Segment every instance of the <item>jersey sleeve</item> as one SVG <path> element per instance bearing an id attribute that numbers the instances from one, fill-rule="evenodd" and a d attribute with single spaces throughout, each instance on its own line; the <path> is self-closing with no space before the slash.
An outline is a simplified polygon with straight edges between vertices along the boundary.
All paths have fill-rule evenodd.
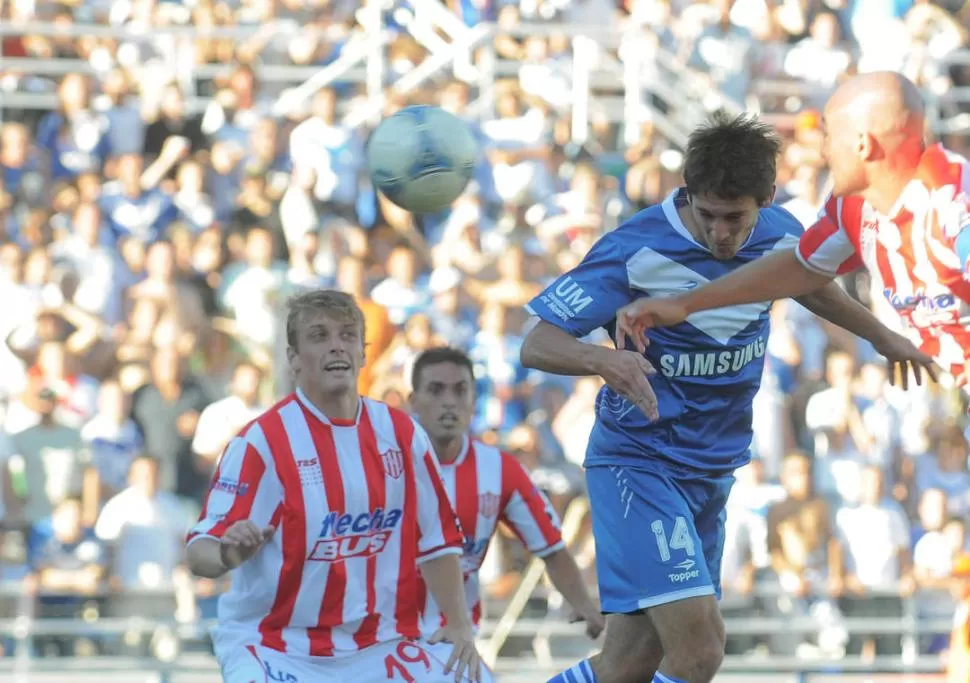
<path id="1" fill-rule="evenodd" d="M 533 483 L 522 465 L 513 456 L 502 452 L 502 496 L 504 505 L 500 518 L 516 535 L 530 552 L 538 557 L 545 557 L 565 547 L 561 534 L 560 520 L 547 498 Z"/>
<path id="2" fill-rule="evenodd" d="M 632 301 L 635 297 L 629 285 L 626 255 L 616 230 L 600 239 L 577 267 L 556 279 L 526 306 L 530 313 L 578 338 L 583 337 L 595 330 L 609 325 L 618 309 Z"/>
<path id="3" fill-rule="evenodd" d="M 970 272 L 970 200 L 964 200 L 958 198 L 947 215 L 943 220 L 942 231 L 944 236 L 953 239 L 953 248 L 959 258 L 961 270 L 965 273 Z"/>
<path id="4" fill-rule="evenodd" d="M 235 523 L 247 519 L 260 528 L 277 524 L 282 507 L 283 497 L 282 487 L 276 475 L 269 447 L 258 424 L 254 424 L 242 435 L 236 437 L 230 441 L 212 478 L 199 520 L 188 532 L 187 543 L 191 544 L 196 539 L 204 536 L 219 539 Z"/>
<path id="5" fill-rule="evenodd" d="M 810 270 L 832 277 L 851 272 L 862 266 L 862 261 L 847 231 L 847 227 L 858 230 L 859 226 L 846 226 L 845 221 L 858 220 L 859 216 L 848 216 L 843 209 L 843 200 L 829 195 L 815 223 L 801 236 L 796 252 L 797 257 L 802 264 Z"/>
<path id="6" fill-rule="evenodd" d="M 419 530 L 417 563 L 422 563 L 446 554 L 462 554 L 463 538 L 457 516 L 449 500 L 437 460 L 431 446 L 430 441 L 422 428 L 415 423 L 411 451 L 413 462 L 416 493 L 417 518 Z"/>

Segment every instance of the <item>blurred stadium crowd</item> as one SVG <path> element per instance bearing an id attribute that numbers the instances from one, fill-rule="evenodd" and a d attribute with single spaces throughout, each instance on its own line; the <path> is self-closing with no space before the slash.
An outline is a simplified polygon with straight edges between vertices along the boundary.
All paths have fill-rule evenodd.
<path id="1" fill-rule="evenodd" d="M 967 45 L 970 5 L 903 0 L 628 0 L 455 0 L 449 8 L 469 27 L 486 20 L 499 26 L 489 49 L 519 68 L 495 86 L 494 109 L 470 118 L 485 150 L 471 189 L 446 214 L 416 220 L 374 195 L 361 165 L 367 129 L 343 123 L 368 104 L 357 84 L 341 79 L 282 112 L 273 105 L 293 93 L 256 76 L 266 67 L 330 65 L 361 32 L 359 5 L 338 0 L 0 0 L 0 23 L 108 24 L 144 34 L 157 26 L 257 26 L 245 40 L 160 36 L 145 40 L 6 34 L 1 57 L 83 61 L 85 69 L 56 78 L 0 65 L 0 95 L 56 92 L 56 110 L 3 107 L 0 128 L 0 350 L 0 575 L 8 591 L 0 616 L 11 617 L 28 593 L 39 616 L 75 616 L 98 594 L 103 614 L 146 613 L 145 603 L 124 600 L 132 591 L 168 591 L 181 580 L 182 539 L 225 442 L 287 386 L 278 315 L 286 295 L 306 287 L 335 286 L 356 294 L 367 317 L 368 356 L 361 391 L 396 405 L 407 400 L 409 364 L 422 349 L 445 343 L 468 349 L 475 361 L 479 399 L 475 430 L 521 457 L 561 507 L 583 491 L 581 465 L 600 380 L 558 378 L 524 370 L 517 358 L 527 319 L 522 307 L 550 278 L 576 264 L 598 236 L 637 209 L 658 202 L 679 183 L 679 153 L 646 117 L 634 145 L 624 145 L 624 126 L 594 111 L 589 139 L 574 143 L 570 125 L 572 39 L 558 24 L 624 31 L 666 51 L 724 99 L 771 111 L 786 139 L 777 198 L 806 223 L 812 221 L 826 184 L 817 109 L 827 88 L 856 69 L 900 68 L 937 96 L 970 84 L 970 66 L 946 58 Z M 846 633 L 844 616 L 898 617 L 913 591 L 920 616 L 948 616 L 951 562 L 968 544 L 970 484 L 960 398 L 937 385 L 905 393 L 888 386 L 886 373 L 870 349 L 788 301 L 775 305 L 765 381 L 756 405 L 755 463 L 741 471 L 731 502 L 724 566 L 725 591 L 745 613 L 812 616 L 819 624 L 815 633 L 732 639 L 735 651 L 765 648 L 778 654 L 900 653 L 900 637 Z M 386 8 L 388 77 L 407 73 L 426 51 L 404 27 L 407 3 Z M 434 102 L 462 116 L 477 92 L 461 81 L 447 79 L 411 98 L 389 96 L 385 112 L 413 101 Z M 512 542 L 503 538 L 490 570 L 492 593 L 507 596 L 524 561 Z M 78 640 L 51 637 L 38 641 L 38 653 L 74 654 Z M 883 303 L 863 277 L 848 277 L 846 288 L 878 309 Z M 197 582 L 198 608 L 211 615 L 216 584 Z M 786 82 L 783 96 L 754 86 L 766 78 Z M 967 154 L 970 137 L 949 135 L 948 147 Z M 228 65 L 212 77 L 190 77 L 204 65 Z M 177 606 L 166 598 L 147 611 L 171 615 Z M 514 28 L 541 24 L 549 30 L 525 37 Z M 941 650 L 939 639 L 925 638 L 922 651 Z M 196 95 L 213 98 L 205 108 L 193 107 Z"/>

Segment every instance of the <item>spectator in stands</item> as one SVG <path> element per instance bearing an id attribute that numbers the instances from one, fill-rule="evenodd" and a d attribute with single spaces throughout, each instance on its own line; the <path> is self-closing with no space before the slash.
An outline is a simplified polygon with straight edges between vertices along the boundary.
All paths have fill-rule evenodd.
<path id="1" fill-rule="evenodd" d="M 585 458 L 589 435 L 594 423 L 596 399 L 604 383 L 601 378 L 594 376 L 580 379 L 576 382 L 572 392 L 555 416 L 552 426 L 553 433 L 562 447 L 566 460 L 576 465 L 582 465 Z"/>
<path id="2" fill-rule="evenodd" d="M 952 423 L 943 426 L 933 449 L 933 453 L 921 456 L 916 462 L 916 472 L 915 481 L 917 494 L 921 494 L 929 488 L 937 488 L 946 493 L 949 513 L 953 515 L 967 515 L 970 511 L 970 473 L 967 468 L 968 446 L 963 429 L 957 424 Z"/>
<path id="3" fill-rule="evenodd" d="M 201 467 L 205 466 L 209 472 L 214 470 L 222 453 L 229 442 L 241 429 L 266 409 L 259 397 L 263 376 L 262 370 L 250 362 L 241 362 L 234 370 L 230 388 L 230 395 L 206 406 L 199 417 L 192 443 L 192 448 Z"/>
<path id="4" fill-rule="evenodd" d="M 846 352 L 832 351 L 826 361 L 826 377 L 829 387 L 811 396 L 806 406 L 805 419 L 807 428 L 815 434 L 816 468 L 816 480 L 819 492 L 836 504 L 843 501 L 854 503 L 858 501 L 861 473 L 866 464 L 871 438 L 863 423 L 861 411 L 862 399 L 856 395 L 854 384 L 855 366 L 854 358 Z"/>
<path id="5" fill-rule="evenodd" d="M 129 486 L 105 503 L 95 527 L 96 536 L 110 547 L 110 575 L 115 585 L 129 589 L 157 589 L 171 587 L 174 570 L 182 563 L 182 548 L 184 535 L 189 525 L 189 519 L 176 497 L 160 488 L 159 462 L 150 456 L 139 456 L 132 464 L 129 474 Z"/>
<path id="6" fill-rule="evenodd" d="M 99 395 L 98 412 L 81 430 L 81 437 L 91 454 L 92 462 L 98 473 L 103 500 L 108 500 L 127 486 L 129 469 L 134 459 L 143 452 L 144 444 L 143 438 L 134 421 L 129 418 L 131 399 L 117 380 L 109 379 L 101 384 Z"/>
<path id="7" fill-rule="evenodd" d="M 420 266 L 414 252 L 404 246 L 393 249 L 387 260 L 387 277 L 373 288 L 371 295 L 374 301 L 387 309 L 392 323 L 402 325 L 410 315 L 427 307 L 429 300 L 426 288 L 420 280 Z"/>
<path id="8" fill-rule="evenodd" d="M 211 402 L 207 392 L 196 378 L 184 371 L 184 361 L 174 347 L 162 347 L 155 351 L 151 364 L 151 382 L 135 391 L 132 400 L 132 418 L 144 436 L 146 453 L 157 459 L 160 475 L 160 490 L 182 497 L 190 507 L 199 506 L 201 494 L 208 482 L 208 469 L 196 461 L 191 445 L 200 414 Z"/>
<path id="9" fill-rule="evenodd" d="M 313 195 L 316 200 L 323 203 L 324 210 L 349 220 L 356 220 L 356 208 L 363 162 L 363 146 L 359 132 L 339 123 L 337 116 L 337 99 L 335 89 L 322 87 L 313 97 L 311 107 L 311 116 L 298 125 L 291 134 L 289 142 L 289 156 L 295 166 L 304 166 L 313 170 Z"/>
<path id="10" fill-rule="evenodd" d="M 851 55 L 841 42 L 840 29 L 837 17 L 832 12 L 820 12 L 813 19 L 809 36 L 796 43 L 788 52 L 784 61 L 784 70 L 787 75 L 829 89 L 833 88 L 839 79 L 845 75 L 851 64 Z M 823 104 L 824 94 L 810 99 L 812 105 Z"/>
<path id="11" fill-rule="evenodd" d="M 951 593 L 957 605 L 954 617 L 954 624 L 950 642 L 950 646 L 945 658 L 947 671 L 947 683 L 962 683 L 970 677 L 970 553 L 964 553 L 958 557 L 954 563 Z"/>
<path id="12" fill-rule="evenodd" d="M 100 207 L 94 203 L 79 202 L 72 215 L 70 236 L 55 243 L 50 250 L 54 262 L 67 264 L 78 276 L 78 285 L 72 301 L 83 311 L 96 315 L 105 323 L 114 324 L 121 320 L 123 309 L 122 295 L 126 282 L 123 264 L 112 242 L 112 238 L 104 229 L 103 216 Z"/>
<path id="13" fill-rule="evenodd" d="M 819 623 L 818 648 L 827 654 L 836 654 L 845 645 L 845 632 L 841 625 L 841 616 L 831 597 L 838 597 L 842 590 L 840 584 L 842 551 L 831 526 L 831 514 L 828 502 L 813 491 L 811 461 L 805 454 L 796 451 L 788 454 L 782 462 L 781 482 L 786 494 L 785 499 L 770 506 L 767 513 L 767 547 L 776 580 L 783 592 L 781 597 L 768 603 L 769 612 L 790 616 L 811 616 Z M 793 643 L 788 635 L 771 638 L 773 652 L 794 654 L 797 646 L 800 651 L 816 650 L 807 643 Z"/>
<path id="14" fill-rule="evenodd" d="M 99 171 L 111 152 L 108 132 L 108 119 L 91 108 L 91 87 L 86 75 L 71 72 L 65 76 L 58 89 L 59 109 L 41 119 L 35 138 L 38 148 L 47 154 L 52 180 L 70 180 L 87 171 Z"/>
<path id="15" fill-rule="evenodd" d="M 39 155 L 32 142 L 28 128 L 20 122 L 6 122 L 0 128 L 0 168 L 4 189 L 11 197 L 11 204 L 16 205 L 22 202 L 35 207 L 40 200 L 44 182 L 41 173 L 41 161 Z M 19 238 L 18 229 L 19 217 L 15 215 L 11 217 L 14 225 L 7 228 L 6 236 L 9 240 Z"/>
<path id="16" fill-rule="evenodd" d="M 250 342 L 262 347 L 269 347 L 275 337 L 276 323 L 276 306 L 279 292 L 283 286 L 286 264 L 274 259 L 272 237 L 268 230 L 255 227 L 249 230 L 246 240 L 246 262 L 238 265 L 232 274 L 228 273 L 222 284 L 221 302 L 224 308 L 231 313 L 237 324 L 238 333 Z"/>
<path id="17" fill-rule="evenodd" d="M 82 523 L 82 503 L 79 498 L 69 497 L 62 500 L 53 511 L 49 533 L 37 539 L 30 560 L 31 569 L 36 572 L 38 581 L 37 616 L 41 618 L 54 618 L 71 619 L 79 617 L 83 608 L 91 603 L 101 585 L 107 559 L 101 544 L 90 529 L 85 529 Z M 44 657 L 91 653 L 91 640 L 59 636 L 39 637 L 35 645 Z"/>
<path id="18" fill-rule="evenodd" d="M 717 4 L 720 14 L 719 21 L 705 28 L 697 39 L 689 59 L 689 65 L 708 74 L 715 88 L 737 106 L 744 103 L 750 84 L 755 44 L 749 31 L 732 23 L 730 13 L 732 3 L 728 0 L 721 0 Z"/>
<path id="19" fill-rule="evenodd" d="M 131 238 L 150 244 L 162 238 L 168 228 L 179 216 L 171 194 L 158 187 L 159 181 L 188 153 L 188 145 L 183 138 L 169 138 L 158 159 L 146 169 L 141 155 L 134 153 L 123 154 L 115 160 L 118 175 L 116 180 L 105 185 L 100 200 L 100 204 L 109 228 L 116 239 Z"/>
<path id="20" fill-rule="evenodd" d="M 737 481 L 732 489 L 727 505 L 728 513 L 725 529 L 725 548 L 722 563 L 722 583 L 725 593 L 748 597 L 752 592 L 755 581 L 755 572 L 771 567 L 771 560 L 768 549 L 768 514 L 771 507 L 783 501 L 788 495 L 783 487 L 766 481 L 764 464 L 759 459 L 755 459 L 736 472 Z"/>
<path id="21" fill-rule="evenodd" d="M 192 521 L 183 506 L 175 496 L 160 489 L 159 462 L 150 456 L 141 456 L 132 463 L 129 474 L 129 486 L 106 503 L 97 520 L 94 533 L 109 549 L 109 580 L 113 591 L 106 610 L 111 617 L 171 619 L 175 608 L 174 588 L 178 571 L 183 563 L 183 538 Z M 139 634 L 132 639 L 140 645 Z M 126 634 L 127 641 L 134 634 Z"/>
<path id="22" fill-rule="evenodd" d="M 202 128 L 202 116 L 189 116 L 186 111 L 184 95 L 178 83 L 169 83 L 162 88 L 157 117 L 149 121 L 144 131 L 143 152 L 150 163 L 154 162 L 163 152 L 169 139 L 173 137 L 184 139 L 185 143 L 178 146 L 187 148 L 187 153 L 193 155 L 207 148 L 207 140 Z"/>
<path id="23" fill-rule="evenodd" d="M 474 309 L 465 302 L 461 285 L 463 280 L 460 272 L 452 266 L 442 266 L 433 270 L 429 279 L 428 287 L 432 297 L 430 314 L 435 329 L 445 340 L 450 345 L 460 348 L 467 348 L 473 339 L 475 331 Z"/>
<path id="24" fill-rule="evenodd" d="M 173 198 L 174 203 L 178 212 L 178 220 L 187 225 L 194 234 L 198 234 L 211 226 L 215 220 L 215 210 L 211 199 L 205 191 L 204 184 L 204 168 L 199 162 L 188 159 L 179 164 L 176 176 L 176 191 Z"/>
<path id="25" fill-rule="evenodd" d="M 870 465 L 863 470 L 860 501 L 857 507 L 842 507 L 836 514 L 836 528 L 845 551 L 842 578 L 846 592 L 844 609 L 848 616 L 878 619 L 897 619 L 903 617 L 900 595 L 908 597 L 915 589 L 909 531 L 905 516 L 897 503 L 887 498 L 883 472 L 879 467 Z M 901 647 L 900 634 L 870 635 L 857 631 L 850 640 L 849 650 L 870 659 L 877 654 L 900 654 Z"/>
<path id="26" fill-rule="evenodd" d="M 938 489 L 928 489 L 920 499 L 919 512 L 923 533 L 914 546 L 913 555 L 914 577 L 920 591 L 917 598 L 918 616 L 923 619 L 947 618 L 952 612 L 953 604 L 949 592 L 952 582 L 952 571 L 956 560 L 966 549 L 966 521 L 959 517 L 946 518 L 946 494 Z M 938 632 L 922 639 L 921 650 L 932 653 L 945 649 L 946 635 Z"/>
<path id="27" fill-rule="evenodd" d="M 83 443 L 79 430 L 61 423 L 56 416 L 57 396 L 53 389 L 34 381 L 27 398 L 40 416 L 39 423 L 12 435 L 13 454 L 18 460 L 23 473 L 23 489 L 16 492 L 17 497 L 8 503 L 8 508 L 22 509 L 22 518 L 28 527 L 38 530 L 49 519 L 55 507 L 69 497 L 81 495 L 83 472 L 90 462 L 90 456 Z"/>

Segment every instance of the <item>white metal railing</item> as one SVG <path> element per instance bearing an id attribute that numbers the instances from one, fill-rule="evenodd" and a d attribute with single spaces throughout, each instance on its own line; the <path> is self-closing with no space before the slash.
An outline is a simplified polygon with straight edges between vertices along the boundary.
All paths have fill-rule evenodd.
<path id="1" fill-rule="evenodd" d="M 274 104 L 273 113 L 278 115 L 291 110 L 319 89 L 341 79 L 367 84 L 368 102 L 361 110 L 353 112 L 347 122 L 355 126 L 379 118 L 385 92 L 408 93 L 444 69 L 451 68 L 456 76 L 477 85 L 481 93 L 470 109 L 480 117 L 489 114 L 494 101 L 494 83 L 497 76 L 516 76 L 516 70 L 496 59 L 495 51 L 488 47 L 499 30 L 493 23 L 483 23 L 470 28 L 437 0 L 412 1 L 413 16 L 404 22 L 405 27 L 428 51 L 427 59 L 391 84 L 386 83 L 385 49 L 390 36 L 383 29 L 381 0 L 370 0 L 358 16 L 362 29 L 345 47 L 337 61 L 324 68 L 276 65 L 253 65 L 260 80 L 273 83 L 299 83 Z M 634 143 L 648 109 L 643 102 L 642 62 L 613 57 L 612 51 L 618 48 L 624 34 L 613 30 L 581 25 L 521 24 L 506 32 L 514 36 L 543 35 L 564 32 L 575 37 L 570 79 L 573 85 L 570 109 L 572 136 L 577 143 L 587 139 L 592 113 L 605 113 L 613 122 L 626 120 L 625 141 Z M 260 31 L 273 33 L 273 27 L 231 27 L 159 26 L 147 31 L 129 26 L 70 25 L 58 28 L 47 22 L 0 24 L 0 35 L 83 36 L 149 43 L 163 37 L 187 40 L 230 38 L 242 41 Z M 96 74 L 98 69 L 83 60 L 42 60 L 0 57 L 0 71 L 27 71 L 33 75 L 58 76 L 73 72 Z M 0 108 L 48 109 L 57 106 L 54 92 L 0 93 Z M 685 134 L 674 118 L 655 111 L 650 114 L 661 130 L 681 145 Z M 200 64 L 193 68 L 193 79 L 207 79 L 226 72 L 228 65 Z M 472 67 L 471 54 L 478 46 L 485 46 L 483 63 Z M 616 92 L 615 107 L 600 91 Z M 658 96 L 673 99 L 672 95 L 658 86 Z M 200 97 L 196 104 L 204 108 L 210 101 Z"/>
<path id="2" fill-rule="evenodd" d="M 516 75 L 515 65 L 497 58 L 490 42 L 499 32 L 517 36 L 564 34 L 574 37 L 570 78 L 572 87 L 569 109 L 573 141 L 581 143 L 587 139 L 591 118 L 595 113 L 625 124 L 624 141 L 631 145 L 638 139 L 641 121 L 648 116 L 662 134 L 682 146 L 690 129 L 703 115 L 718 106 L 737 112 L 746 106 L 712 90 L 707 78 L 689 69 L 671 53 L 656 45 L 643 49 L 645 41 L 641 29 L 620 30 L 571 24 L 525 23 L 506 30 L 488 22 L 469 27 L 437 0 L 413 0 L 411 16 L 403 22 L 406 29 L 429 51 L 425 61 L 388 84 L 385 51 L 391 37 L 383 25 L 382 0 L 368 0 L 357 16 L 362 27 L 344 48 L 338 60 L 324 68 L 257 64 L 255 68 L 260 81 L 295 84 L 273 108 L 274 114 L 285 113 L 325 86 L 341 80 L 366 84 L 367 104 L 346 121 L 353 126 L 378 120 L 386 92 L 408 93 L 445 69 L 451 69 L 456 77 L 476 85 L 481 93 L 470 109 L 479 117 L 490 115 L 496 77 Z M 44 36 L 65 35 L 147 42 L 163 37 L 187 41 L 206 38 L 243 40 L 261 31 L 273 35 L 274 25 L 225 27 L 167 26 L 151 27 L 81 25 L 55 26 L 46 22 L 0 23 L 0 36 L 32 34 Z M 970 133 L 970 114 L 942 115 L 943 105 L 970 101 L 970 88 L 952 88 L 940 97 L 928 97 L 929 115 L 938 133 Z M 41 60 L 0 57 L 0 71 L 23 71 L 35 76 L 56 76 L 71 72 L 96 73 L 94 66 L 82 60 Z M 755 80 L 752 91 L 754 102 L 767 96 L 818 96 L 821 89 L 810 84 L 774 79 Z M 54 108 L 57 97 L 51 92 L 0 92 L 0 115 L 4 108 Z M 209 79 L 227 71 L 228 65 L 201 64 L 193 67 L 193 79 Z M 970 49 L 952 53 L 943 60 L 949 64 L 970 65 Z M 471 56 L 481 46 L 484 60 L 473 66 Z M 654 97 L 665 102 L 666 113 L 650 103 Z M 304 27 L 310 33 L 323 33 L 323 29 Z M 624 40 L 637 49 L 620 49 Z"/>

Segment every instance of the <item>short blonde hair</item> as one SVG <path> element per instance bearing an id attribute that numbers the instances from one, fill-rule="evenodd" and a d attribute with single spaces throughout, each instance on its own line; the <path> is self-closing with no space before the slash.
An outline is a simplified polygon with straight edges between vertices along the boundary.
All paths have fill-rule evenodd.
<path id="1" fill-rule="evenodd" d="M 299 326 L 310 316 L 323 314 L 338 319 L 351 321 L 359 326 L 362 339 L 365 334 L 365 323 L 363 313 L 353 297 L 343 291 L 330 289 L 318 289 L 295 294 L 288 299 L 287 304 L 286 336 L 288 346 L 298 349 L 298 334 Z"/>

